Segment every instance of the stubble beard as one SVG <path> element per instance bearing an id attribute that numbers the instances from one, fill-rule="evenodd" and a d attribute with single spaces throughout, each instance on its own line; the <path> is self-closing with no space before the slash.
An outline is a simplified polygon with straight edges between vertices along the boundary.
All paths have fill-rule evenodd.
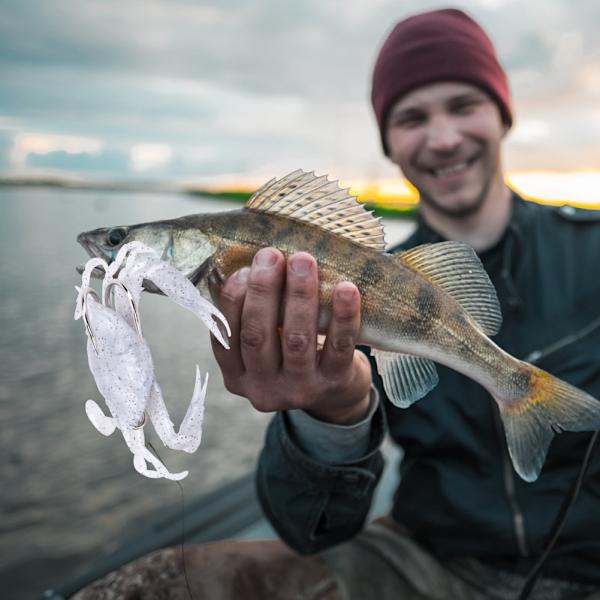
<path id="1" fill-rule="evenodd" d="M 491 184 L 491 177 L 485 183 L 475 200 L 467 205 L 456 208 L 448 207 L 438 202 L 434 197 L 429 195 L 424 191 L 419 191 L 421 201 L 433 210 L 447 217 L 457 219 L 461 219 L 469 217 L 477 213 L 483 204 L 488 194 Z"/>
<path id="2" fill-rule="evenodd" d="M 436 200 L 434 196 L 427 193 L 427 190 L 419 190 L 420 201 L 427 205 L 431 209 L 444 216 L 457 220 L 467 218 L 479 212 L 490 190 L 494 176 L 493 172 L 490 172 L 488 176 L 484 181 L 481 189 L 474 200 L 467 205 L 455 208 L 446 206 Z"/>

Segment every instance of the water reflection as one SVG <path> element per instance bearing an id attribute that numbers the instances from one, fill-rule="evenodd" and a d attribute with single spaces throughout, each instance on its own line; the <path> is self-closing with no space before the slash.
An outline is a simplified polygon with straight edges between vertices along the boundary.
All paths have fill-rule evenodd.
<path id="1" fill-rule="evenodd" d="M 83 404 L 87 398 L 101 400 L 87 367 L 82 326 L 73 320 L 75 290 L 80 278 L 73 267 L 86 261 L 84 252 L 74 241 L 79 232 L 97 227 L 170 218 L 186 214 L 235 208 L 233 204 L 172 194 L 125 193 L 50 189 L 4 188 L 0 190 L 0 239 L 2 295 L 0 314 L 0 416 L 3 431 L 0 444 L 3 517 L 0 542 L 0 578 L 14 599 L 29 597 L 76 574 L 100 556 L 110 552 L 126 534 L 151 523 L 151 515 L 159 509 L 176 510 L 180 495 L 173 482 L 143 478 L 133 471 L 132 458 L 122 439 L 101 437 L 84 415 Z M 245 400 L 226 393 L 211 352 L 205 327 L 190 314 L 159 297 L 144 295 L 140 308 L 164 396 L 177 426 L 193 392 L 195 362 L 210 373 L 203 442 L 197 453 L 191 456 L 166 451 L 162 454 L 170 471 L 189 469 L 190 475 L 183 483 L 188 497 L 202 493 L 253 468 L 268 417 L 251 409 Z M 406 235 L 405 224 L 395 224 L 391 235 L 397 239 Z M 149 441 L 157 441 L 150 432 Z"/>

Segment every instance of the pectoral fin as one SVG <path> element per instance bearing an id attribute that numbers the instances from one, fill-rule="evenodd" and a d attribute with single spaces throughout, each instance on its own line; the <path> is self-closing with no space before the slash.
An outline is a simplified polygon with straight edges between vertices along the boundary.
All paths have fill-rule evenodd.
<path id="1" fill-rule="evenodd" d="M 402 408 L 406 408 L 424 396 L 437 385 L 439 379 L 435 365 L 431 360 L 412 355 L 372 349 L 371 353 L 375 359 L 378 371 L 382 379 L 385 392 L 393 404 Z"/>

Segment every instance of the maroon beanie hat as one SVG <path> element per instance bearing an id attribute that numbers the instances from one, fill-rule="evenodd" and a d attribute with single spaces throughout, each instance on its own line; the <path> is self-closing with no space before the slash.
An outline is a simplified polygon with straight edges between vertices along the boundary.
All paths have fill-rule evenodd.
<path id="1" fill-rule="evenodd" d="M 414 15 L 398 23 L 383 44 L 374 66 L 371 100 L 380 131 L 384 153 L 389 155 L 385 139 L 385 129 L 388 114 L 394 103 L 405 94 L 423 85 L 441 81 L 462 81 L 484 89 L 498 105 L 503 122 L 509 126 L 513 123 L 509 88 L 506 75 L 499 63 L 491 40 L 479 25 L 462 11 L 455 9 L 444 9 Z"/>

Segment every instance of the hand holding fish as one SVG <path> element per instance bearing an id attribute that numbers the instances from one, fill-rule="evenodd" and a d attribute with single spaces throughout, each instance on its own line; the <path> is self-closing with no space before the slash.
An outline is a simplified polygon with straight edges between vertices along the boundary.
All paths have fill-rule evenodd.
<path id="1" fill-rule="evenodd" d="M 338 283 L 332 296 L 332 313 L 323 350 L 317 351 L 319 307 L 319 285 L 317 264 L 313 257 L 303 252 L 294 254 L 286 261 L 281 252 L 273 248 L 265 248 L 257 253 L 250 267 L 246 267 L 229 277 L 220 291 L 219 304 L 232 329 L 231 350 L 227 352 L 213 340 L 213 352 L 222 371 L 225 385 L 230 392 L 246 397 L 256 409 L 264 412 L 302 408 L 322 420 L 338 423 L 349 423 L 359 421 L 367 412 L 371 373 L 370 365 L 364 354 L 355 350 L 360 328 L 360 295 L 355 286 L 348 282 Z"/>

